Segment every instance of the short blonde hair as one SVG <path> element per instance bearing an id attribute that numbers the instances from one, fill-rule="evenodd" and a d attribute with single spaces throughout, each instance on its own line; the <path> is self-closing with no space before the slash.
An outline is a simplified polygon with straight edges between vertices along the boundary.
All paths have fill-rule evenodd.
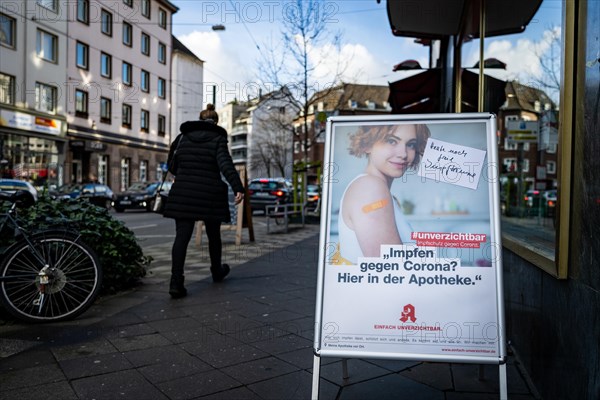
<path id="1" fill-rule="evenodd" d="M 350 135 L 350 145 L 348 149 L 350 154 L 360 158 L 361 157 L 365 156 L 375 143 L 384 140 L 391 130 L 398 126 L 396 125 L 377 125 L 375 126 L 360 126 L 357 132 Z M 417 151 L 412 166 L 416 166 L 420 161 L 420 159 L 424 152 L 427 141 L 431 134 L 429 128 L 424 124 L 414 124 L 416 129 Z"/>

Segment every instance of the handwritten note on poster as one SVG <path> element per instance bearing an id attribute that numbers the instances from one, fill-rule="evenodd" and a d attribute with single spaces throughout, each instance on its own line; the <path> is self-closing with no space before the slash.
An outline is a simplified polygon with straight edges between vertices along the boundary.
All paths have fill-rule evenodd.
<path id="1" fill-rule="evenodd" d="M 437 181 L 456 185 L 472 189 L 477 189 L 481 174 L 482 169 L 486 154 L 486 151 L 442 141 L 437 139 L 429 138 L 418 173 L 419 176 Z"/>

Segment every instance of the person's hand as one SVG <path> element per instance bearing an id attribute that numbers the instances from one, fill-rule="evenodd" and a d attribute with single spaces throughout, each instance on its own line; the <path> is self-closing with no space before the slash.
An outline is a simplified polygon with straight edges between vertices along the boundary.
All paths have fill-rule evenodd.
<path id="1" fill-rule="evenodd" d="M 243 199 L 244 197 L 244 193 L 240 192 L 237 192 L 235 195 L 235 203 L 236 205 L 240 203 Z"/>

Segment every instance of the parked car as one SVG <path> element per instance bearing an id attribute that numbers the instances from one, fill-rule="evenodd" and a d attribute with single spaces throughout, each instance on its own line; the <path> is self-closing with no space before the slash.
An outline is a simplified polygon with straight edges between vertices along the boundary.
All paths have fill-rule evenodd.
<path id="1" fill-rule="evenodd" d="M 0 191 L 7 193 L 14 193 L 19 190 L 23 190 L 28 192 L 31 194 L 31 198 L 32 202 L 36 202 L 38 198 L 38 192 L 32 184 L 28 182 L 14 179 L 0 179 Z"/>
<path id="2" fill-rule="evenodd" d="M 557 190 L 551 190 L 544 191 L 536 190 L 528 190 L 524 197 L 524 204 L 529 211 L 529 215 L 535 216 L 539 215 L 547 217 L 554 217 L 555 209 L 557 202 Z M 537 209 L 541 208 L 541 210 Z"/>
<path id="3" fill-rule="evenodd" d="M 161 187 L 161 193 L 162 192 L 169 192 L 173 183 L 165 181 L 163 186 L 161 186 L 162 181 L 155 181 L 153 182 L 140 182 L 132 184 L 126 191 L 116 194 L 113 203 L 113 207 L 116 212 L 122 212 L 128 209 L 144 209 L 151 212 L 154 205 L 155 197 L 158 188 Z"/>
<path id="4" fill-rule="evenodd" d="M 88 200 L 91 203 L 97 206 L 108 209 L 111 207 L 114 195 L 113 191 L 106 185 L 97 183 L 86 183 L 84 184 L 69 184 L 61 186 L 57 191 L 51 193 L 51 197 L 59 200 L 83 198 Z"/>
<path id="5" fill-rule="evenodd" d="M 273 205 L 291 203 L 293 200 L 293 188 L 291 183 L 287 180 L 283 178 L 261 178 L 251 180 L 248 186 L 249 199 L 252 211 L 258 210 L 265 211 L 267 205 Z"/>
<path id="6" fill-rule="evenodd" d="M 321 186 L 313 184 L 308 184 L 306 190 L 306 206 L 307 210 L 315 212 L 319 212 L 321 193 Z"/>

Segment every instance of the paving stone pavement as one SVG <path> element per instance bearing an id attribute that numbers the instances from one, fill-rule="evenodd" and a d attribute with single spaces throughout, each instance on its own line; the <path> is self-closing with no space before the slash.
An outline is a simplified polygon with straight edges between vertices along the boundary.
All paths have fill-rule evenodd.
<path id="1" fill-rule="evenodd" d="M 149 399 L 310 399 L 312 384 L 314 316 L 316 295 L 319 225 L 307 225 L 303 228 L 294 225 L 289 233 L 268 234 L 258 226 L 255 232 L 257 241 L 235 246 L 232 232 L 223 232 L 224 260 L 232 264 L 232 273 L 223 283 L 215 284 L 209 278 L 207 249 L 190 246 L 186 273 L 187 297 L 173 301 L 167 294 L 170 262 L 170 242 L 144 249 L 155 259 L 143 285 L 133 290 L 100 299 L 91 309 L 74 321 L 37 325 L 15 323 L 0 327 L 0 345 L 7 351 L 0 355 L 0 399 Z M 478 365 L 391 360 L 347 359 L 348 379 L 342 378 L 342 359 L 321 358 L 319 398 L 325 400 L 405 399 L 475 400 L 498 399 L 498 367 L 487 365 L 480 370 Z M 515 356 L 511 354 L 507 362 L 509 399 L 539 399 Z"/>

